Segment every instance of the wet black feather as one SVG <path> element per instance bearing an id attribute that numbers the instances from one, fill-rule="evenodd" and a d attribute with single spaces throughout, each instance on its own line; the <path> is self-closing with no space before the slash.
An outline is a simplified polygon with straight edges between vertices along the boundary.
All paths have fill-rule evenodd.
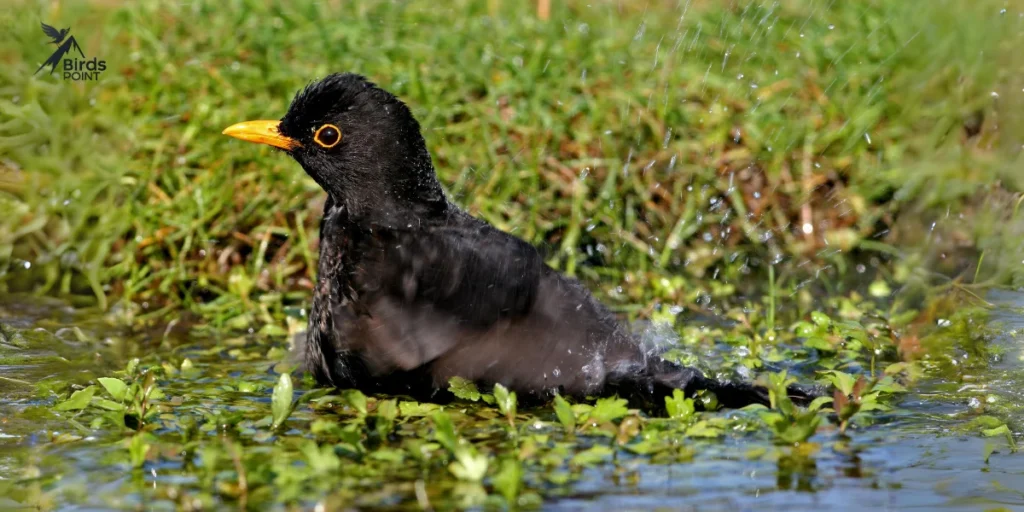
<path id="1" fill-rule="evenodd" d="M 298 350 L 305 367 L 321 384 L 411 395 L 421 399 L 443 399 L 449 378 L 459 376 L 487 387 L 499 382 L 528 398 L 547 399 L 554 393 L 582 396 L 616 393 L 659 408 L 663 397 L 680 388 L 690 395 L 702 388 L 716 392 L 720 402 L 730 407 L 769 402 L 766 390 L 749 384 L 717 382 L 694 370 L 648 355 L 631 335 L 580 283 L 549 268 L 533 246 L 464 212 L 444 197 L 419 127 L 408 107 L 394 96 L 355 74 L 336 74 L 312 83 L 296 95 L 281 123 L 281 132 L 303 143 L 290 153 L 329 194 L 321 226 L 318 277 L 306 337 Z M 317 146 L 312 134 L 324 123 L 334 124 L 342 132 L 342 142 L 330 149 Z M 807 401 L 816 393 L 794 387 L 791 391 L 797 400 Z"/>

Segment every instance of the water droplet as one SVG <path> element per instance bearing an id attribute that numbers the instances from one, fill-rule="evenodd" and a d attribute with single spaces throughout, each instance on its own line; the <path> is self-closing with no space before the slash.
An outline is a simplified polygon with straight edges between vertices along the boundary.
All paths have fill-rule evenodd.
<path id="1" fill-rule="evenodd" d="M 556 378 L 560 376 L 561 372 L 559 368 L 556 368 L 552 370 L 552 376 Z"/>

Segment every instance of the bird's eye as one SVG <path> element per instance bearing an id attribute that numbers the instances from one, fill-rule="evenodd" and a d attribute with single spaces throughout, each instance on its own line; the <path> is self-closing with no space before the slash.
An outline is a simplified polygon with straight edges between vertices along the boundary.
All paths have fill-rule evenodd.
<path id="1" fill-rule="evenodd" d="M 335 125 L 329 124 L 324 124 L 315 131 L 314 138 L 316 143 L 325 148 L 330 149 L 339 143 L 341 139 L 341 134 L 339 129 Z"/>

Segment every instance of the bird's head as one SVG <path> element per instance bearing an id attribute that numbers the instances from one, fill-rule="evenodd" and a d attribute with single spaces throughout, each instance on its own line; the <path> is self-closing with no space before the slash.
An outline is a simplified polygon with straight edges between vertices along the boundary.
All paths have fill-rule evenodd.
<path id="1" fill-rule="evenodd" d="M 222 133 L 244 140 L 266 144 L 285 150 L 328 193 L 336 204 L 343 205 L 353 216 L 386 223 L 405 222 L 408 215 L 420 215 L 445 211 L 448 203 L 438 182 L 419 125 L 406 105 L 392 94 L 378 87 L 361 76 L 353 74 L 333 74 L 309 85 L 295 96 L 287 112 L 280 121 L 247 121 L 230 126 Z"/>

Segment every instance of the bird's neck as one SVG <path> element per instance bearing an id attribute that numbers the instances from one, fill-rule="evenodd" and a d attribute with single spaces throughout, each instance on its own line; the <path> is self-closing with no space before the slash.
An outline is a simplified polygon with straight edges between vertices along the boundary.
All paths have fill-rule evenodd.
<path id="1" fill-rule="evenodd" d="M 403 187 L 390 188 L 371 194 L 364 188 L 350 194 L 345 191 L 328 192 L 328 204 L 324 207 L 326 217 L 332 209 L 342 209 L 349 224 L 354 226 L 401 229 L 411 226 L 446 218 L 455 207 L 448 200 L 436 178 Z"/>

